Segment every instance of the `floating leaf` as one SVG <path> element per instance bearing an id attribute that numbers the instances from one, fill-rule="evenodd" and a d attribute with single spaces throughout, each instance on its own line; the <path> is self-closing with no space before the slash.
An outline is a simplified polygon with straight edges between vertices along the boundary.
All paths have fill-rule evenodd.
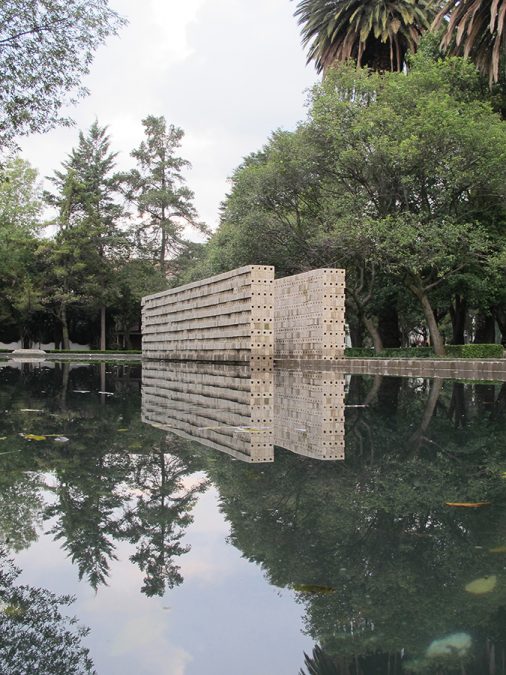
<path id="1" fill-rule="evenodd" d="M 7 440 L 7 438 L 5 435 L 4 437 L 0 437 L 0 441 Z"/>
<path id="2" fill-rule="evenodd" d="M 53 438 L 55 442 L 64 443 L 68 442 L 69 440 L 67 437 L 63 436 L 57 436 Z"/>
<path id="3" fill-rule="evenodd" d="M 470 593 L 477 595 L 485 594 L 491 592 L 495 587 L 497 583 L 497 577 L 494 575 L 481 578 L 475 580 L 469 583 L 465 586 L 465 590 Z"/>
<path id="4" fill-rule="evenodd" d="M 20 435 L 27 440 L 32 441 L 43 441 L 47 439 L 47 437 L 42 435 L 26 434 L 21 433 Z"/>
<path id="5" fill-rule="evenodd" d="M 426 656 L 430 658 L 456 654 L 461 655 L 465 654 L 471 646 L 471 637 L 465 633 L 455 633 L 443 638 L 433 641 L 427 649 Z"/>
<path id="6" fill-rule="evenodd" d="M 486 501 L 482 502 L 446 502 L 445 504 L 450 507 L 471 508 L 478 508 L 490 505 L 490 502 Z"/>
<path id="7" fill-rule="evenodd" d="M 39 409 L 31 409 L 25 408 L 27 409 L 20 409 L 21 412 L 25 412 L 40 413 L 44 412 L 43 410 Z"/>
<path id="8" fill-rule="evenodd" d="M 127 432 L 128 430 L 128 428 L 121 428 L 117 429 L 117 432 Z"/>
<path id="9" fill-rule="evenodd" d="M 489 552 L 492 553 L 506 553 L 506 546 L 504 545 L 502 546 L 500 546 L 489 549 Z"/>

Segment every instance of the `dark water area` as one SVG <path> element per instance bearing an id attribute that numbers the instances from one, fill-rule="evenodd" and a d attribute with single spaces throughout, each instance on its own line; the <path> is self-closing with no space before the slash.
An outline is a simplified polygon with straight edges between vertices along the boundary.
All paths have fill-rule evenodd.
<path id="1" fill-rule="evenodd" d="M 506 673 L 506 383 L 495 383 L 287 372 L 251 377 L 240 368 L 224 373 L 208 370 L 134 365 L 0 364 L 0 671 L 1 675 L 90 673 L 131 675 L 392 675 L 417 672 L 429 675 L 498 675 Z"/>

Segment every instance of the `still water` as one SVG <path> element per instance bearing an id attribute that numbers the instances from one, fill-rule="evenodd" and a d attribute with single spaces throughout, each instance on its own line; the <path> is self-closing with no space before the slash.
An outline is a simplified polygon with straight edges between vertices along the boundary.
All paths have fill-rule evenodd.
<path id="1" fill-rule="evenodd" d="M 2 675 L 97 673 L 104 675 L 393 675 L 403 673 L 486 675 L 506 674 L 506 384 L 299 372 L 249 373 L 243 368 L 168 366 L 112 365 L 8 365 L 0 364 L 0 668 Z"/>

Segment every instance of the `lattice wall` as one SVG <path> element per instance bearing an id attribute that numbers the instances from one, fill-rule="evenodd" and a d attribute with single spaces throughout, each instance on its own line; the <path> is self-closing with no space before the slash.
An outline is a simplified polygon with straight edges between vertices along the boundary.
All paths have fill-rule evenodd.
<path id="1" fill-rule="evenodd" d="M 274 370 L 274 444 L 298 454 L 323 460 L 344 459 L 345 447 L 344 407 L 345 393 L 345 375 L 330 371 L 324 372 L 297 370 Z"/>
<path id="2" fill-rule="evenodd" d="M 300 359 L 331 360 L 343 357 L 345 345 L 345 271 L 338 269 L 321 269 L 276 280 L 274 284 L 274 295 L 275 359 Z"/>
<path id="3" fill-rule="evenodd" d="M 142 418 L 144 422 L 182 437 L 193 440 L 247 462 L 269 462 L 274 460 L 273 441 L 273 370 L 251 369 L 247 366 L 239 366 L 211 364 L 181 363 L 167 361 L 163 363 L 144 363 L 142 374 Z"/>
<path id="4" fill-rule="evenodd" d="M 230 272 L 143 298 L 142 309 L 143 357 L 155 359 L 218 361 L 253 361 L 257 366 L 271 367 L 273 354 L 273 298 L 274 268 L 269 266 L 247 266 Z"/>

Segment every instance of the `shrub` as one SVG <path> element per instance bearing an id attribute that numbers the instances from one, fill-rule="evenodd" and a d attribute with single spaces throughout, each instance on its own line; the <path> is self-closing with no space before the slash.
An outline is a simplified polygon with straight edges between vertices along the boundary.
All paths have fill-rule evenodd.
<path id="1" fill-rule="evenodd" d="M 435 356 L 431 347 L 413 347 L 411 348 L 386 348 L 377 353 L 371 348 L 345 348 L 345 357 L 374 358 L 427 358 Z"/>
<path id="2" fill-rule="evenodd" d="M 375 351 L 371 348 L 345 348 L 345 357 L 352 357 L 369 358 L 375 356 Z"/>
<path id="3" fill-rule="evenodd" d="M 473 358 L 477 359 L 484 358 L 502 358 L 504 354 L 504 349 L 502 345 L 498 344 L 467 344 L 465 345 L 446 345 L 446 350 L 447 356 L 458 358 Z"/>

